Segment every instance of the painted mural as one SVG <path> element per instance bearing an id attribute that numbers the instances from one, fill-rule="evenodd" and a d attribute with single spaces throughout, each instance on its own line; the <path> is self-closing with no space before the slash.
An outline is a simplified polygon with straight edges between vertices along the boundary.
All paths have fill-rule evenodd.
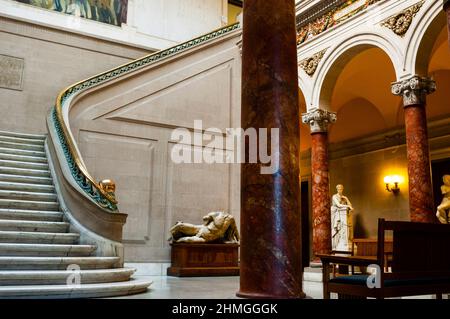
<path id="1" fill-rule="evenodd" d="M 93 20 L 100 22 L 118 26 L 127 22 L 127 10 L 128 0 L 15 0 L 15 1 L 39 7 Z"/>

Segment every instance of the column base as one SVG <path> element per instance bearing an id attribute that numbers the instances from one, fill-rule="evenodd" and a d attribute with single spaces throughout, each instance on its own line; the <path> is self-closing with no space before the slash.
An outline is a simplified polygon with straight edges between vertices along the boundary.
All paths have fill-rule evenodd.
<path id="1" fill-rule="evenodd" d="M 282 296 L 270 294 L 257 293 L 243 292 L 240 291 L 236 293 L 236 297 L 247 299 L 297 299 L 304 299 L 306 298 L 306 294 L 302 292 L 301 295 L 297 296 Z"/>

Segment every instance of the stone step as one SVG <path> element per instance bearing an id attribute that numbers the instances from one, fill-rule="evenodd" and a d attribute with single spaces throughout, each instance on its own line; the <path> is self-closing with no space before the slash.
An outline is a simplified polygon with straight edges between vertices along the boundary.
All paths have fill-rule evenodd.
<path id="1" fill-rule="evenodd" d="M 81 284 L 80 286 L 76 287 L 65 285 L 45 285 L 23 286 L 8 286 L 0 287 L 0 298 L 4 299 L 33 298 L 63 299 L 74 298 L 101 298 L 130 295 L 146 292 L 148 288 L 152 283 L 151 281 L 140 279 L 135 279 L 129 281 L 113 283 L 87 284 Z"/>
<path id="2" fill-rule="evenodd" d="M 34 232 L 12 231 L 0 231 L 0 243 L 24 243 L 47 244 L 76 244 L 79 240 L 80 235 L 75 233 L 56 233 Z"/>
<path id="3" fill-rule="evenodd" d="M 44 152 L 45 150 L 44 145 L 37 145 L 20 143 L 6 142 L 0 140 L 0 146 L 1 148 L 5 148 L 19 150 L 36 151 L 40 152 Z"/>
<path id="4" fill-rule="evenodd" d="M 5 136 L 0 134 L 0 141 L 5 142 L 24 144 L 35 145 L 43 146 L 45 142 L 45 140 L 43 139 L 33 139 L 21 137 Z"/>
<path id="5" fill-rule="evenodd" d="M 32 232 L 55 233 L 64 233 L 68 231 L 70 224 L 65 222 L 30 221 L 24 220 L 0 220 L 0 231 L 9 231 Z"/>
<path id="6" fill-rule="evenodd" d="M 53 202 L 57 202 L 57 196 L 55 192 L 51 193 L 52 192 L 32 192 L 16 190 L 4 190 L 0 189 L 0 199 L 14 199 L 32 201 Z"/>
<path id="7" fill-rule="evenodd" d="M 37 221 L 58 222 L 62 221 L 63 216 L 62 212 L 31 210 L 9 209 L 0 209 L 0 220 L 16 220 Z"/>
<path id="8" fill-rule="evenodd" d="M 46 244 L 27 244 L 5 243 L 0 243 L 0 256 L 35 256 L 62 257 L 85 257 L 90 256 L 96 250 L 96 246 L 90 245 L 68 245 Z"/>
<path id="9" fill-rule="evenodd" d="M 53 202 L 57 202 L 57 197 L 56 193 L 46 193 L 30 192 L 14 190 L 1 190 L 0 188 L 0 199 L 12 199 L 25 200 L 32 201 Z"/>
<path id="10" fill-rule="evenodd" d="M 52 211 L 58 211 L 60 210 L 59 203 L 55 202 L 29 201 L 23 200 L 0 199 L 0 208 L 13 209 L 35 210 Z"/>
<path id="11" fill-rule="evenodd" d="M 78 283 L 83 284 L 104 283 L 121 282 L 128 281 L 135 271 L 135 269 L 127 268 L 106 269 L 96 270 L 80 270 L 76 268 L 72 268 L 69 270 L 54 270 L 44 271 L 40 270 L 36 271 L 0 271 L 0 286 L 23 285 L 64 285 L 69 284 L 73 285 L 77 283 L 74 277 L 79 276 Z"/>
<path id="12" fill-rule="evenodd" d="M 0 153 L 0 158 L 1 160 L 14 161 L 21 162 L 36 163 L 47 164 L 48 162 L 46 157 L 27 156 L 23 155 L 7 154 Z"/>
<path id="13" fill-rule="evenodd" d="M 38 177 L 44 177 L 49 178 L 51 177 L 50 172 L 49 170 L 45 170 L 25 169 L 19 168 L 5 167 L 1 167 L 0 165 L 0 174 L 17 175 L 23 176 Z"/>
<path id="14" fill-rule="evenodd" d="M 48 177 L 40 177 L 24 176 L 18 175 L 4 174 L 0 174 L 0 181 L 5 182 L 11 182 L 29 184 L 30 184 L 54 185 L 53 184 L 52 178 Z"/>
<path id="15" fill-rule="evenodd" d="M 28 162 L 16 161 L 4 160 L 0 159 L 0 166 L 3 167 L 21 168 L 25 169 L 44 170 L 49 170 L 49 165 L 45 163 L 36 163 Z"/>
<path id="16" fill-rule="evenodd" d="M 0 257 L 0 269 L 3 270 L 66 270 L 71 265 L 77 265 L 82 269 L 105 269 L 112 268 L 120 261 L 119 257 Z"/>
<path id="17" fill-rule="evenodd" d="M 22 183 L 8 182 L 4 182 L 0 180 L 0 190 L 6 190 L 23 191 L 27 192 L 46 193 L 55 193 L 55 189 L 53 185 L 32 184 Z"/>
<path id="18" fill-rule="evenodd" d="M 46 153 L 43 151 L 39 151 L 27 150 L 10 148 L 2 147 L 0 145 L 0 154 L 11 155 L 23 156 L 34 157 L 44 158 L 46 157 Z"/>
<path id="19" fill-rule="evenodd" d="M 46 135 L 42 134 L 33 134 L 21 133 L 5 131 L 0 131 L 0 136 L 4 136 L 11 137 L 27 139 L 39 140 L 43 141 L 44 139 L 45 141 Z"/>

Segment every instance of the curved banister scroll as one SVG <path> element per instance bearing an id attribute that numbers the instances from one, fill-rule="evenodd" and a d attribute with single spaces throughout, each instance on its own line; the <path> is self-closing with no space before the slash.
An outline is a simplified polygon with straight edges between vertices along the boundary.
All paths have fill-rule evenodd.
<path id="1" fill-rule="evenodd" d="M 52 111 L 52 121 L 72 175 L 78 185 L 82 188 L 84 192 L 100 206 L 112 212 L 117 211 L 117 202 L 113 193 L 108 191 L 90 175 L 83 161 L 74 139 L 69 129 L 68 121 L 63 114 L 67 114 L 73 98 L 86 90 L 115 79 L 120 76 L 137 70 L 169 57 L 197 46 L 238 29 L 240 27 L 239 23 L 235 23 L 167 49 L 156 52 L 144 57 L 79 82 L 67 88 L 60 93 L 57 98 L 55 107 Z"/>

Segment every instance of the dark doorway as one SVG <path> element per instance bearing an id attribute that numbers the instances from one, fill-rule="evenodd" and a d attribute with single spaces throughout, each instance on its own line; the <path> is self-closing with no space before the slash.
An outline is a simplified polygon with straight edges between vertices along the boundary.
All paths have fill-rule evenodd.
<path id="1" fill-rule="evenodd" d="M 309 197 L 310 199 L 309 192 L 309 182 L 304 180 L 301 184 L 301 206 L 302 230 L 301 234 L 302 240 L 302 262 L 303 268 L 309 267 L 310 261 L 310 230 L 311 224 L 310 220 Z"/>
<path id="2" fill-rule="evenodd" d="M 432 172 L 433 190 L 435 207 L 435 211 L 436 211 L 442 200 L 441 187 L 443 184 L 442 177 L 445 175 L 450 175 L 450 158 L 447 159 L 432 161 Z"/>

